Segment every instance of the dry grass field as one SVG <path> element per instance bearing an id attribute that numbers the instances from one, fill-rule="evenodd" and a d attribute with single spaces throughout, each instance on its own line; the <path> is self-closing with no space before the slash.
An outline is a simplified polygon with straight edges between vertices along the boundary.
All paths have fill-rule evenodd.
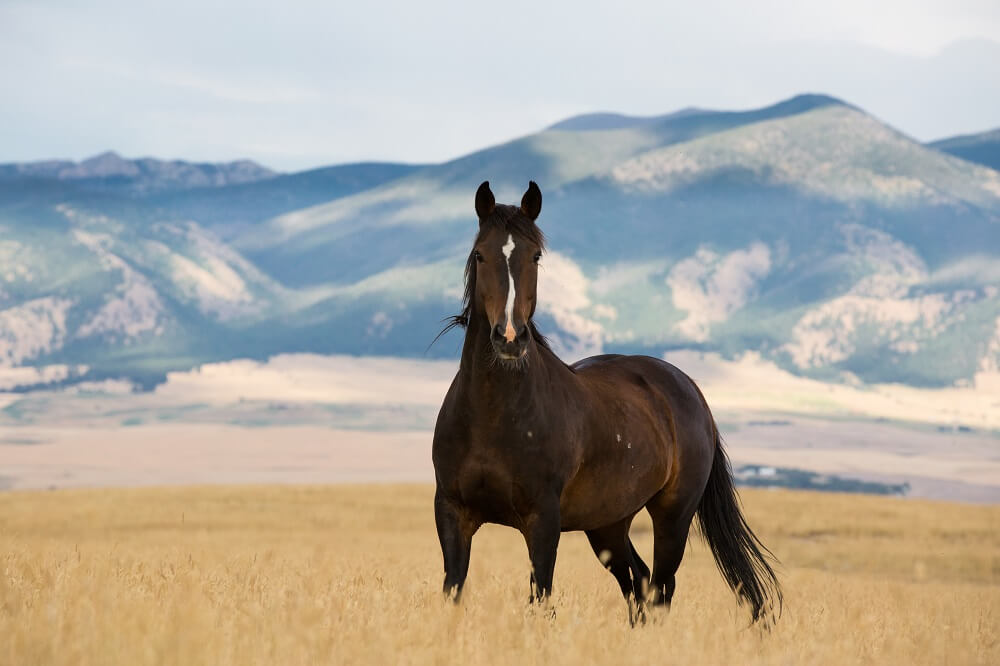
<path id="1" fill-rule="evenodd" d="M 528 607 L 528 563 L 521 535 L 503 528 L 485 527 L 475 538 L 470 576 L 462 606 L 446 605 L 439 593 L 442 574 L 431 509 L 432 489 L 425 485 L 375 485 L 367 486 L 241 486 L 11 492 L 0 494 L 0 664 L 15 666 L 35 664 L 264 664 L 385 663 L 548 664 L 554 663 L 675 664 L 1000 664 L 1000 507 L 777 491 L 742 492 L 750 522 L 781 559 L 786 601 L 784 614 L 771 634 L 746 628 L 746 612 L 737 608 L 699 537 L 693 537 L 680 571 L 674 608 L 641 628 L 629 629 L 625 606 L 610 575 L 599 566 L 581 534 L 564 535 L 560 549 L 552 614 Z M 632 531 L 641 553 L 649 560 L 652 539 L 646 523 L 638 520 Z"/>

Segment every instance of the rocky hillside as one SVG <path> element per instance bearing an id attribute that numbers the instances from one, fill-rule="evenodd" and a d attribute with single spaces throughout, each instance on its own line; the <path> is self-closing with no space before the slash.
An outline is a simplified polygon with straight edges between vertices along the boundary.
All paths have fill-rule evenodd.
<path id="1" fill-rule="evenodd" d="M 448 356 L 458 352 L 457 333 L 426 351 L 443 318 L 458 308 L 464 259 L 476 227 L 471 199 L 478 183 L 489 178 L 499 201 L 517 201 L 529 178 L 540 183 L 545 199 L 541 220 L 552 249 L 542 261 L 539 324 L 569 358 L 609 349 L 660 354 L 671 348 L 692 347 L 735 355 L 751 349 L 798 373 L 822 378 L 936 385 L 965 381 L 1000 364 L 1000 172 L 914 142 L 855 107 L 825 96 L 808 95 L 749 112 L 687 110 L 650 119 L 604 114 L 573 118 L 539 133 L 438 165 L 352 165 L 209 187 L 91 187 L 55 174 L 26 173 L 23 165 L 3 167 L 0 178 L 0 366 L 46 367 L 21 374 L 41 380 L 125 376 L 152 384 L 167 370 L 241 356 L 260 357 L 292 351 Z"/>

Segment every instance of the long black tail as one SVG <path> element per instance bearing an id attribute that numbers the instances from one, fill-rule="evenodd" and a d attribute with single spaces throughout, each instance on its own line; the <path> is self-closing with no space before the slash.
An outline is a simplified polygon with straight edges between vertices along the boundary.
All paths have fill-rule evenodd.
<path id="1" fill-rule="evenodd" d="M 749 527 L 740 509 L 740 502 L 733 483 L 730 464 L 717 432 L 714 458 L 710 475 L 697 512 L 701 530 L 711 549 L 720 571 L 741 602 L 749 604 L 754 624 L 763 618 L 768 624 L 780 615 L 783 598 L 780 585 L 768 559 L 775 560 L 774 556 L 761 542 Z"/>

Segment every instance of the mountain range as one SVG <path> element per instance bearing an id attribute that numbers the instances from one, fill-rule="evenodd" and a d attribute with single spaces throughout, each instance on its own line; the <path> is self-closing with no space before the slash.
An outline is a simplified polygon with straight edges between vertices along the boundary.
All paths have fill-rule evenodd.
<path id="1" fill-rule="evenodd" d="M 162 380 L 167 371 L 238 357 L 262 358 L 285 352 L 453 356 L 461 345 L 453 332 L 428 349 L 444 318 L 459 309 L 464 261 L 476 229 L 472 197 L 479 182 L 489 179 L 499 202 L 517 202 L 530 178 L 541 185 L 545 201 L 539 222 L 550 239 L 539 282 L 539 326 L 568 359 L 607 350 L 659 354 L 691 347 L 733 356 L 752 350 L 796 373 L 828 380 L 947 385 L 1000 369 L 1000 149 L 995 132 L 922 145 L 852 105 L 824 95 L 802 95 L 762 109 L 735 112 L 693 109 L 647 118 L 607 113 L 573 117 L 534 134 L 439 164 L 351 164 L 281 175 L 248 161 L 216 165 L 101 155 L 86 161 L 0 165 L 0 368 L 38 368 L 19 384 L 126 377 L 146 387 Z"/>
<path id="2" fill-rule="evenodd" d="M 932 142 L 928 146 L 966 160 L 982 164 L 994 169 L 1000 169 L 1000 127 L 994 130 L 976 134 L 959 136 Z"/>
<path id="3" fill-rule="evenodd" d="M 242 160 L 223 164 L 193 163 L 177 160 L 166 161 L 152 158 L 126 159 L 111 150 L 79 162 L 55 160 L 0 165 L 0 179 L 16 180 L 35 179 L 71 182 L 84 189 L 140 193 L 178 190 L 259 182 L 277 176 L 274 172 L 249 160 Z"/>

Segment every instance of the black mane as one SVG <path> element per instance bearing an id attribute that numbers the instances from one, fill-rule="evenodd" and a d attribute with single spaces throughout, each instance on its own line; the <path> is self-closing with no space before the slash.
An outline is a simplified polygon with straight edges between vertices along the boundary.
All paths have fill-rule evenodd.
<path id="1" fill-rule="evenodd" d="M 473 247 L 477 244 L 484 233 L 493 228 L 497 228 L 503 232 L 528 240 L 536 244 L 544 251 L 545 247 L 545 238 L 541 229 L 516 206 L 499 204 L 495 206 L 494 212 L 480 222 L 480 226 Z M 464 329 L 468 327 L 472 312 L 476 282 L 474 250 L 470 250 L 464 272 L 465 285 L 461 312 L 444 320 L 446 324 L 434 339 L 431 345 L 449 331 L 457 327 Z M 539 345 L 551 351 L 547 339 L 539 332 L 533 320 L 529 319 L 527 325 L 532 336 Z"/>

